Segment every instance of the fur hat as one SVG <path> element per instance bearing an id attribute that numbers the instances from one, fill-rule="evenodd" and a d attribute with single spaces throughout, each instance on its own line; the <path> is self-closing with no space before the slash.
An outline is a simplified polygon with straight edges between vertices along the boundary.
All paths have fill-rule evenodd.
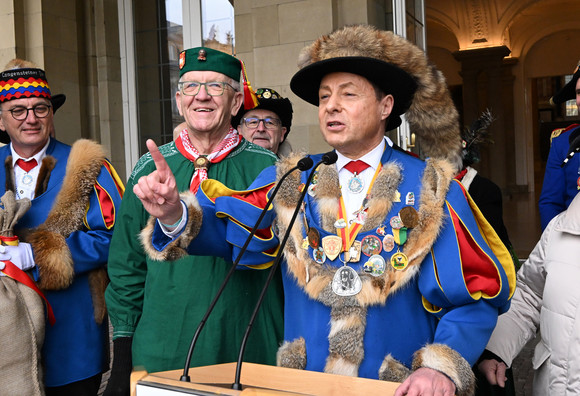
<path id="1" fill-rule="evenodd" d="M 452 101 L 444 76 L 427 58 L 424 51 L 405 39 L 389 31 L 384 31 L 368 25 L 354 25 L 344 27 L 330 34 L 322 36 L 301 51 L 298 62 L 299 70 L 291 80 L 290 87 L 295 94 L 310 103 L 318 105 L 318 92 L 320 81 L 326 74 L 341 71 L 361 75 L 394 97 L 395 107 L 387 122 L 386 130 L 391 130 L 400 125 L 400 115 L 405 113 L 413 131 L 421 139 L 423 152 L 430 157 L 446 158 L 453 162 L 459 170 L 461 166 L 461 140 L 458 113 Z"/>
<path id="2" fill-rule="evenodd" d="M 580 77 L 580 60 L 573 73 L 572 79 L 550 99 L 553 104 L 560 104 L 565 102 L 576 98 L 576 86 L 577 82 Z"/>

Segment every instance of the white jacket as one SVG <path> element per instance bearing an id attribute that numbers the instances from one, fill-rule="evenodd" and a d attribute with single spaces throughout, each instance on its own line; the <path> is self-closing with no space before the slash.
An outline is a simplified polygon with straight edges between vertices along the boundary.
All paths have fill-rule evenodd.
<path id="1" fill-rule="evenodd" d="M 488 344 L 487 349 L 499 356 L 509 366 L 527 342 L 535 337 L 537 331 L 541 329 L 541 339 L 534 350 L 533 365 L 535 372 L 533 392 L 534 396 L 557 395 L 580 395 L 580 193 L 571 203 L 568 209 L 553 219 L 545 229 L 540 240 L 517 274 L 517 288 L 512 300 L 510 310 L 499 317 L 497 325 Z"/>

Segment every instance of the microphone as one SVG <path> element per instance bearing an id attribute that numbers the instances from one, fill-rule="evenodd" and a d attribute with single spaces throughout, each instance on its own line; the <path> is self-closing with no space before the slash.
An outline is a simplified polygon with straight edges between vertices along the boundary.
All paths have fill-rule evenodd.
<path id="1" fill-rule="evenodd" d="M 298 161 L 297 165 L 292 168 L 281 177 L 250 233 L 220 287 L 198 326 L 191 341 L 182 376 L 180 377 L 180 381 L 186 382 L 190 382 L 190 377 L 188 374 L 194 348 L 201 332 L 227 284 L 234 273 L 238 264 L 246 250 L 251 240 L 254 235 L 278 191 L 283 181 L 294 171 L 298 169 L 302 171 L 310 169 L 313 164 L 313 160 L 307 156 Z"/>
<path id="2" fill-rule="evenodd" d="M 335 163 L 338 157 L 335 151 L 331 151 L 324 154 L 319 162 L 316 163 L 308 177 L 292 217 L 289 223 L 288 227 L 280 244 L 279 249 L 257 302 L 244 335 L 239 352 L 235 375 L 235 381 L 231 388 L 235 390 L 242 390 L 242 385 L 240 382 L 242 363 L 247 341 L 257 315 L 265 296 L 268 287 L 278 267 L 282 257 L 284 248 L 286 244 L 303 201 L 310 185 L 316 169 L 322 164 L 329 165 Z"/>

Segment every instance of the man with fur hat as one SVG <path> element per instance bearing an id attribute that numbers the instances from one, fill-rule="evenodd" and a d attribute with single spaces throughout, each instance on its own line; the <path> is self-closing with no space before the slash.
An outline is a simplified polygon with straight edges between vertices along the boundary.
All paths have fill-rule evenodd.
<path id="1" fill-rule="evenodd" d="M 539 200 L 539 206 L 542 231 L 546 227 L 552 218 L 566 209 L 580 189 L 580 156 L 575 154 L 580 146 L 580 124 L 572 124 L 568 127 L 554 130 L 551 136 L 551 144 L 545 170 L 543 185 Z M 580 113 L 580 61 L 574 71 L 572 79 L 559 91 L 551 99 L 551 104 L 560 105 L 570 100 L 575 100 Z"/>
<path id="2" fill-rule="evenodd" d="M 148 153 L 139 160 L 130 176 L 120 215 L 123 220 L 114 233 L 108 269 L 111 282 L 105 295 L 113 328 L 114 356 L 112 371 L 105 395 L 128 394 L 130 373 L 133 366 L 143 366 L 149 373 L 183 368 L 192 337 L 232 264 L 210 250 L 203 256 L 190 256 L 170 263 L 153 259 L 147 256 L 137 236 L 147 223 L 147 212 L 133 191 L 137 191 L 137 180 L 156 169 L 151 157 Z M 208 178 L 218 180 L 232 189 L 246 189 L 262 170 L 276 162 L 277 158 L 273 153 L 243 139 L 231 125 L 232 116 L 236 115 L 244 100 L 248 109 L 252 102 L 241 61 L 233 56 L 210 48 L 198 47 L 181 52 L 179 61 L 180 77 L 175 97 L 179 111 L 185 120 L 185 126 L 174 141 L 159 148 L 175 177 L 176 187 L 181 191 L 189 191 L 193 200 L 201 182 Z M 235 361 L 244 331 L 267 274 L 263 271 L 235 271 L 212 314 L 208 319 L 192 357 L 192 365 L 196 366 Z M 282 338 L 283 299 L 280 273 L 275 280 L 276 286 L 269 289 L 265 303 L 267 307 L 248 342 L 248 361 L 272 365 L 275 361 L 275 352 Z M 215 230 L 207 233 L 209 239 L 223 237 Z M 166 223 L 166 227 L 176 227 L 174 223 Z M 240 78 L 246 87 L 241 91 Z"/>
<path id="3" fill-rule="evenodd" d="M 284 251 L 285 340 L 276 357 L 280 366 L 345 375 L 403 382 L 395 395 L 473 394 L 474 378 L 471 367 L 482 352 L 500 314 L 508 309 L 516 276 L 509 252 L 480 213 L 476 210 L 463 186 L 453 178 L 460 166 L 461 142 L 457 115 L 441 72 L 428 62 L 423 51 L 395 34 L 364 25 L 344 27 L 315 41 L 301 52 L 298 71 L 289 84 L 295 95 L 318 107 L 320 129 L 324 138 L 336 151 L 338 162 L 318 167 L 313 188 L 305 186 L 310 172 L 294 173 L 284 181 L 274 203 L 276 221 L 269 234 L 264 232 L 252 242 L 251 260 L 257 265 L 270 263 L 279 241 L 272 234 L 284 235 L 303 189 L 310 188 Z M 211 228 L 231 236 L 240 224 L 254 224 L 246 218 L 255 203 L 255 192 L 292 168 L 302 155 L 293 155 L 278 162 L 277 171 L 266 169 L 246 193 L 228 191 L 215 181 L 205 181 L 195 203 L 184 193 L 179 204 L 178 188 L 172 187 L 173 177 L 153 144 L 149 146 L 158 170 L 138 181 L 138 195 L 154 219 L 141 234 L 157 258 L 187 253 L 199 254 L 203 246 L 226 253 L 228 245 L 239 246 L 245 236 L 208 239 Z M 399 126 L 403 112 L 430 152 L 426 162 L 390 147 L 384 132 Z M 158 223 L 184 222 L 171 233 Z M 311 156 L 318 163 L 322 155 Z M 183 216 L 185 201 L 189 211 Z"/>
<path id="4" fill-rule="evenodd" d="M 258 101 L 258 106 L 252 109 L 240 111 L 232 120 L 232 126 L 238 130 L 246 140 L 272 151 L 280 157 L 286 156 L 291 152 L 291 148 L 286 139 L 290 131 L 293 110 L 292 105 L 289 99 L 281 97 L 275 90 L 268 88 L 260 88 L 256 90 L 256 94 Z"/>
<path id="5" fill-rule="evenodd" d="M 21 270 L 34 267 L 38 284 L 54 314 L 54 323 L 47 324 L 42 352 L 46 395 L 96 395 L 100 386 L 101 374 L 108 369 L 108 328 L 104 303 L 104 290 L 107 282 L 106 265 L 112 233 L 124 188 L 112 165 L 106 160 L 104 149 L 93 141 L 79 140 L 71 147 L 54 139 L 53 113 L 64 101 L 64 95 L 52 95 L 44 71 L 27 61 L 15 59 L 0 74 L 0 128 L 10 136 L 10 143 L 0 149 L 0 155 L 6 171 L 0 173 L 0 196 L 9 190 L 19 199 L 31 199 L 31 208 L 19 219 L 13 231 L 20 241 L 16 246 L 4 247 Z M 4 339 L 10 340 L 10 334 L 3 334 Z"/>

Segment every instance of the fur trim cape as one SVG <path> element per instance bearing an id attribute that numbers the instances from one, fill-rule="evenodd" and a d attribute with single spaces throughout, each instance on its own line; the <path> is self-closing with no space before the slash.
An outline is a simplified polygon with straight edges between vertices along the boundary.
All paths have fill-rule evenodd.
<path id="1" fill-rule="evenodd" d="M 74 143 L 69 154 L 65 175 L 60 192 L 45 222 L 35 229 L 27 231 L 25 235 L 21 236 L 23 241 L 31 243 L 35 255 L 35 259 L 39 272 L 39 288 L 43 290 L 59 290 L 67 288 L 72 284 L 74 277 L 74 264 L 66 239 L 72 232 L 83 229 L 85 213 L 98 176 L 105 161 L 106 155 L 102 146 L 90 140 L 82 139 Z M 89 282 L 93 300 L 95 319 L 98 323 L 102 323 L 106 314 L 104 292 L 108 283 L 108 277 L 105 268 L 100 268 L 92 271 L 89 275 Z M 55 157 L 47 156 L 42 161 L 35 191 L 37 196 L 44 192 L 56 161 Z M 5 163 L 7 179 L 7 190 L 14 191 L 15 185 L 13 177 L 12 158 L 7 156 Z"/>

